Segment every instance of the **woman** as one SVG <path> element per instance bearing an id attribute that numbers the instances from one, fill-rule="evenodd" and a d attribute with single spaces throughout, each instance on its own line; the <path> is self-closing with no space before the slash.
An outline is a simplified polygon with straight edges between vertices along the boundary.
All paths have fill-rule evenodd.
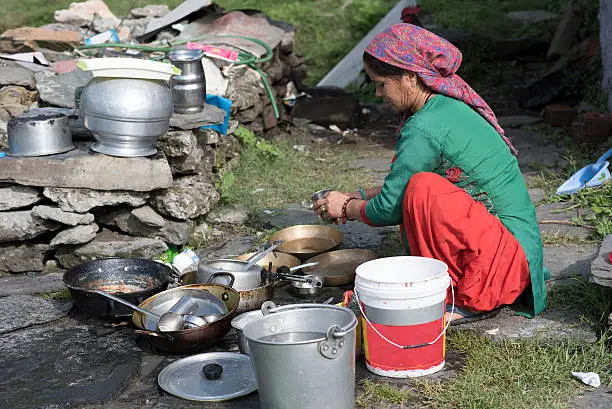
<path id="1" fill-rule="evenodd" d="M 402 115 L 395 157 L 382 187 L 348 193 L 332 192 L 315 204 L 315 211 L 321 215 L 336 217 L 344 223 L 349 219 L 359 220 L 373 226 L 400 225 L 402 240 L 409 254 L 439 259 L 448 265 L 455 293 L 455 314 L 449 314 L 451 300 L 448 296 L 447 318 L 456 324 L 492 316 L 502 305 L 513 304 L 522 293 L 525 303 L 521 311 L 530 318 L 541 312 L 546 304 L 542 244 L 535 213 L 516 159 L 517 152 L 499 124 L 493 112 L 483 99 L 456 74 L 462 57 L 458 49 L 447 41 L 422 28 L 409 24 L 397 24 L 378 34 L 367 47 L 363 57 L 366 72 L 377 85 L 376 93 Z"/>

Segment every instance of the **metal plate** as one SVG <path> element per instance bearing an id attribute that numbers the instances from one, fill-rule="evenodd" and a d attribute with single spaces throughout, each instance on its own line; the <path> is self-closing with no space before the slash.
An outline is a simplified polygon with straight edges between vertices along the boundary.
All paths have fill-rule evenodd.
<path id="1" fill-rule="evenodd" d="M 158 377 L 159 386 L 170 394 L 192 401 L 224 401 L 247 395 L 257 390 L 257 386 L 251 359 L 248 355 L 228 352 L 215 352 L 195 355 L 173 362 L 162 370 Z M 205 364 L 217 363 L 223 367 L 223 372 L 220 378 L 216 380 L 208 380 L 203 374 L 202 370 Z"/>

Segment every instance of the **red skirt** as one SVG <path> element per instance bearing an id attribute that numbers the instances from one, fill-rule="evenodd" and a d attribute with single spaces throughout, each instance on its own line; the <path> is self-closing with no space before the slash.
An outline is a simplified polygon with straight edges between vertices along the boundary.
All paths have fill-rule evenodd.
<path id="1" fill-rule="evenodd" d="M 405 192 L 403 204 L 403 220 L 402 229 L 405 234 L 411 255 L 434 258 L 447 263 L 455 293 L 456 306 L 478 311 L 489 311 L 500 306 L 513 303 L 516 299 L 530 284 L 530 273 L 526 256 L 519 242 L 504 226 L 498 218 L 488 212 L 483 204 L 474 200 L 467 192 L 435 173 L 419 173 L 412 176 Z M 451 304 L 451 295 L 449 290 L 446 301 Z"/>

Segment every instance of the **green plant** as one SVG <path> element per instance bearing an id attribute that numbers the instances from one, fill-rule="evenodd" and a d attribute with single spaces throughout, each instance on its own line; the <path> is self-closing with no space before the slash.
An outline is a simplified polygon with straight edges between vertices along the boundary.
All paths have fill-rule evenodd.
<path id="1" fill-rule="evenodd" d="M 251 131 L 245 127 L 239 126 L 234 132 L 234 134 L 243 145 L 247 147 L 254 147 L 269 159 L 273 159 L 278 158 L 283 155 L 283 151 L 271 143 L 264 140 L 258 139 L 254 132 Z"/>
<path id="2" fill-rule="evenodd" d="M 383 403 L 389 403 L 397 405 L 403 405 L 406 403 L 415 399 L 411 391 L 394 386 L 386 382 L 377 382 L 366 379 L 360 383 L 359 391 L 356 397 L 356 404 L 361 407 L 378 407 L 378 404 Z"/>

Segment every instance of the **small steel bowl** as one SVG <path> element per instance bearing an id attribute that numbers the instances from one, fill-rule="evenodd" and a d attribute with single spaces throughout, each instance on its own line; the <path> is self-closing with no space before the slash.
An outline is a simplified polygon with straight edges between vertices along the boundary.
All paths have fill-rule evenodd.
<path id="1" fill-rule="evenodd" d="M 301 297 L 313 297 L 319 295 L 323 291 L 324 285 L 324 278 L 320 276 L 310 275 L 305 275 L 304 278 L 312 278 L 316 281 L 314 284 L 306 282 L 291 281 L 291 288 L 294 294 Z"/>

